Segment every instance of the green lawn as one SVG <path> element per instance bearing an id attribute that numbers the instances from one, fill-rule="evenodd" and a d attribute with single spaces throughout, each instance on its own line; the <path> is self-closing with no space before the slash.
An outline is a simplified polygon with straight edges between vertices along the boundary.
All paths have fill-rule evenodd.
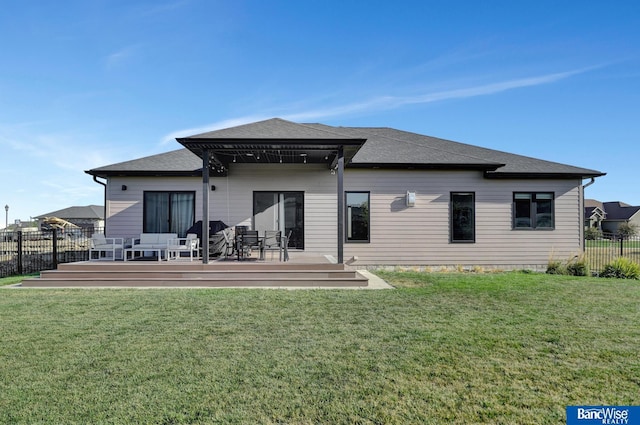
<path id="1" fill-rule="evenodd" d="M 381 291 L 323 290 L 23 290 L 7 288 L 0 290 L 0 424 L 184 424 L 188 423 L 395 424 L 421 423 L 564 424 L 566 405 L 640 405 L 640 282 L 516 273 L 492 274 L 445 274 L 383 273 L 400 289 Z"/>
<path id="2" fill-rule="evenodd" d="M 11 285 L 19 283 L 26 277 L 39 276 L 39 273 L 33 273 L 33 274 L 14 276 L 2 278 L 0 278 L 0 286 Z"/>

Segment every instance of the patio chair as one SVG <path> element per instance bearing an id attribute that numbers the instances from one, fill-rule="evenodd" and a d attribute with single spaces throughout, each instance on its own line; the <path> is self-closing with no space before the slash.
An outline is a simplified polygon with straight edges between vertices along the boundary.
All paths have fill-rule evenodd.
<path id="1" fill-rule="evenodd" d="M 283 240 L 281 231 L 276 231 L 266 230 L 263 242 L 263 251 L 271 251 L 271 259 L 273 259 L 273 252 L 278 249 L 279 255 L 279 261 L 282 261 L 283 253 Z"/>
<path id="2" fill-rule="evenodd" d="M 124 242 L 124 238 L 108 238 L 103 234 L 93 234 L 90 241 L 89 260 L 116 260 L 118 250 L 120 253 L 120 259 L 123 259 Z M 94 259 L 93 252 L 97 253 L 97 257 Z M 106 255 L 111 252 L 111 256 Z"/>
<path id="3" fill-rule="evenodd" d="M 259 248 L 261 253 L 260 258 L 262 258 L 262 245 L 258 235 L 258 231 L 252 230 L 244 230 L 244 232 L 241 231 L 239 234 L 236 234 L 236 243 L 237 259 L 240 260 L 250 256 L 252 248 Z"/>
<path id="4" fill-rule="evenodd" d="M 194 253 L 197 258 L 199 250 L 199 240 L 196 234 L 187 234 L 186 238 L 176 238 L 168 239 L 167 244 L 167 249 L 166 256 L 167 260 L 176 259 L 180 258 L 182 252 L 188 252 L 189 254 L 190 261 L 193 261 Z"/>
<path id="5" fill-rule="evenodd" d="M 288 234 L 282 238 L 283 256 L 283 261 L 289 261 L 288 246 L 291 239 L 292 231 L 293 230 L 289 230 Z"/>

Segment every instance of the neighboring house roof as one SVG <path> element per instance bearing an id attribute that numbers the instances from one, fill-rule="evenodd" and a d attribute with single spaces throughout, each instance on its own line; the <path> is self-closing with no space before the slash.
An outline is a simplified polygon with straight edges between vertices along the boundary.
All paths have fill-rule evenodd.
<path id="1" fill-rule="evenodd" d="M 585 205 L 585 207 L 597 207 L 601 209 L 602 210 L 604 210 L 604 207 L 602 202 L 594 199 L 585 199 L 584 203 Z"/>
<path id="2" fill-rule="evenodd" d="M 606 220 L 629 220 L 636 214 L 640 211 L 640 206 L 630 206 L 624 203 L 615 201 L 617 202 L 604 202 L 603 204 L 606 215 Z"/>
<path id="3" fill-rule="evenodd" d="M 284 149 L 297 149 L 291 158 L 295 158 L 308 146 L 318 149 L 332 149 L 337 145 L 350 147 L 351 155 L 345 154 L 348 167 L 357 167 L 453 169 L 472 169 L 484 171 L 486 177 L 499 178 L 582 178 L 602 176 L 602 172 L 479 147 L 452 141 L 384 127 L 335 127 L 322 124 L 299 124 L 276 118 L 272 119 L 177 139 L 196 153 L 184 149 L 110 165 L 86 171 L 90 175 L 102 177 L 117 175 L 201 175 L 202 161 L 197 155 L 197 145 L 201 143 L 235 158 L 234 149 L 241 145 L 242 149 L 257 148 L 259 141 L 276 145 L 281 142 Z M 238 155 L 246 150 L 238 150 Z"/>
<path id="4" fill-rule="evenodd" d="M 604 219 L 606 216 L 606 212 L 605 214 L 604 210 L 597 206 L 589 206 L 585 207 L 585 218 L 588 219 Z"/>
<path id="5" fill-rule="evenodd" d="M 47 217 L 55 217 L 65 219 L 95 219 L 104 220 L 104 207 L 99 205 L 89 205 L 87 206 L 74 206 L 59 210 L 40 215 L 33 218 L 40 219 Z"/>

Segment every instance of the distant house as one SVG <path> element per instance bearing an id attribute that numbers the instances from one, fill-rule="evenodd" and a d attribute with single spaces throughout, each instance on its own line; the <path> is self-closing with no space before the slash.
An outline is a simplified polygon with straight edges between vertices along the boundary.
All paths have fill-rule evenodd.
<path id="1" fill-rule="evenodd" d="M 592 199 L 585 199 L 585 228 L 594 228 L 602 231 L 602 223 L 606 216 L 602 202 L 597 201 Z"/>
<path id="2" fill-rule="evenodd" d="M 248 226 L 258 231 L 279 230 L 290 236 L 289 246 L 292 257 L 297 250 L 333 257 L 339 262 L 353 261 L 357 267 L 393 265 L 446 266 L 544 267 L 551 256 L 566 258 L 583 250 L 584 213 L 583 180 L 602 176 L 602 172 L 484 148 L 390 128 L 378 127 L 337 127 L 320 124 L 300 124 L 276 118 L 178 139 L 182 149 L 88 170 L 97 182 L 105 185 L 107 237 L 131 237 L 144 232 L 174 232 L 182 235 L 198 220 L 220 220 L 230 226 Z"/>
<path id="3" fill-rule="evenodd" d="M 640 206 L 632 206 L 623 202 L 616 201 L 612 202 L 601 202 L 591 199 L 585 200 L 585 219 L 588 213 L 593 215 L 593 210 L 589 211 L 589 206 L 599 209 L 604 212 L 604 217 L 601 221 L 601 230 L 605 233 L 617 234 L 619 226 L 624 223 L 634 224 L 640 228 Z"/>
<path id="4" fill-rule="evenodd" d="M 42 230 L 44 221 L 46 217 L 56 217 L 72 223 L 90 232 L 92 232 L 98 229 L 103 229 L 105 224 L 104 217 L 104 207 L 99 205 L 89 205 L 87 206 L 74 206 L 40 215 L 34 218 L 38 220 L 38 227 Z"/>

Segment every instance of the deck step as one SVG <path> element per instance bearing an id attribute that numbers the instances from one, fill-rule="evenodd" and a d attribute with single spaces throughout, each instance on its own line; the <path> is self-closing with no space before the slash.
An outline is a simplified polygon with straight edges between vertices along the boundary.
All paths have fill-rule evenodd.
<path id="1" fill-rule="evenodd" d="M 37 278 L 24 280 L 20 286 L 33 288 L 74 287 L 191 287 L 231 287 L 235 288 L 250 287 L 362 287 L 368 286 L 368 280 L 363 277 L 350 279 L 330 278 L 306 278 L 286 279 L 282 278 L 272 279 L 266 277 L 257 279 L 248 279 L 244 278 L 236 279 L 232 278 L 220 279 L 191 279 L 187 278 L 177 279 L 128 279 L 106 278 L 89 280 L 85 279 L 41 279 Z"/>
<path id="2" fill-rule="evenodd" d="M 344 270 L 344 266 L 339 264 L 321 263 L 313 263 L 309 264 L 299 263 L 260 263 L 229 261 L 219 262 L 204 264 L 198 261 L 164 261 L 160 262 L 150 261 L 143 261 L 139 262 L 133 261 L 124 262 L 118 261 L 85 261 L 73 263 L 63 263 L 58 265 L 57 271 L 68 270 L 87 270 L 91 271 L 104 270 L 108 271 L 119 270 L 143 271 L 147 270 L 151 271 L 164 270 L 209 270 L 213 271 L 228 270 L 301 270 L 305 271 L 314 270 Z"/>
<path id="3" fill-rule="evenodd" d="M 217 279 L 226 278 L 231 275 L 237 279 L 245 278 L 248 279 L 259 279 L 263 277 L 276 278 L 355 278 L 355 272 L 346 270 L 338 271 L 308 270 L 310 271 L 299 270 L 277 271 L 252 270 L 224 271 L 190 271 L 186 270 L 172 271 L 143 271 L 115 270 L 113 271 L 100 272 L 82 271 L 42 271 L 40 277 L 42 279 L 83 279 L 99 278 L 102 276 L 121 279 L 125 278 L 134 279 L 154 278 L 185 279 Z"/>
<path id="4" fill-rule="evenodd" d="M 368 279 L 356 271 L 345 269 L 343 265 L 327 264 L 248 264 L 225 262 L 206 264 L 195 262 L 128 263 L 120 262 L 82 262 L 61 264 L 58 270 L 43 271 L 38 278 L 25 279 L 20 286 L 45 288 L 62 287 L 239 287 L 367 287 Z"/>

